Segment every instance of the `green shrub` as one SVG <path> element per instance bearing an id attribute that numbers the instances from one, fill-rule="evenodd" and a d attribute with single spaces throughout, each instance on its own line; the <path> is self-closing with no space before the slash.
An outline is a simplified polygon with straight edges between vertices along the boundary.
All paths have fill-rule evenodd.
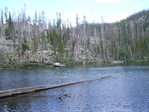
<path id="1" fill-rule="evenodd" d="M 39 65 L 35 63 L 25 63 L 27 64 L 24 64 L 21 66 L 26 68 L 29 67 L 38 67 Z"/>
<path id="2" fill-rule="evenodd" d="M 44 66 L 52 66 L 53 64 L 49 62 L 47 63 L 45 63 Z"/>
<path id="3" fill-rule="evenodd" d="M 22 46 L 22 50 L 24 51 L 29 49 L 29 47 L 27 43 L 23 43 Z"/>

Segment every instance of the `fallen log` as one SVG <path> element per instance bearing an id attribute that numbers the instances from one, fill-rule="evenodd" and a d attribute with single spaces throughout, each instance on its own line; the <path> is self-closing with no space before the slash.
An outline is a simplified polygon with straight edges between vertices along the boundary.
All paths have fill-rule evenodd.
<path id="1" fill-rule="evenodd" d="M 99 79 L 88 80 L 78 81 L 69 83 L 54 85 L 40 86 L 35 87 L 21 88 L 6 90 L 4 90 L 0 91 L 0 98 L 9 97 L 18 95 L 30 93 L 44 90 L 57 88 L 67 86 L 76 84 L 81 83 L 88 82 L 96 80 L 103 79 L 111 77 L 112 76 L 102 76 L 104 77 L 100 77 Z"/>
<path id="2" fill-rule="evenodd" d="M 61 64 L 57 62 L 58 63 L 53 63 L 53 67 L 65 67 L 67 65 Z"/>

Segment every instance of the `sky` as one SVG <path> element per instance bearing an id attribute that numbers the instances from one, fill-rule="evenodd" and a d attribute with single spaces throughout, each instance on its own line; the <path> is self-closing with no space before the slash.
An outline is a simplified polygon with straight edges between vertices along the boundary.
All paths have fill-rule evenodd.
<path id="1" fill-rule="evenodd" d="M 109 22 L 107 23 L 118 21 L 123 19 L 133 14 L 143 10 L 148 10 L 149 8 L 149 0 L 0 0 L 0 10 L 4 10 L 6 6 L 11 13 L 13 9 L 16 12 L 21 11 L 24 6 L 25 3 L 26 5 L 26 11 L 27 17 L 29 14 L 32 18 L 35 14 L 35 11 L 39 12 L 43 11 L 45 12 L 45 16 L 50 19 L 56 18 L 56 12 L 60 12 L 61 13 L 61 17 L 63 20 L 67 20 L 67 18 L 73 23 L 75 24 L 76 16 L 77 12 L 78 14 L 80 23 L 82 20 L 83 22 L 83 16 L 85 15 L 87 21 L 90 22 L 95 22 L 100 23 L 102 22 L 101 17 L 103 17 L 104 22 Z"/>

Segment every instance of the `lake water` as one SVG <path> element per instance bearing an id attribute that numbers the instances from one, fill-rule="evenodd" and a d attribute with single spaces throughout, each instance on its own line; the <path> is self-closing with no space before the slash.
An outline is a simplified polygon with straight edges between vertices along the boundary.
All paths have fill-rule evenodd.
<path id="1" fill-rule="evenodd" d="M 4 98 L 0 98 L 0 112 L 149 112 L 149 66 L 136 66 L 132 65 L 130 66 L 118 66 L 96 67 L 85 67 L 63 68 L 45 68 L 31 69 L 9 70 L 0 70 L 0 90 L 28 87 L 35 86 L 51 85 L 56 84 L 66 83 L 84 80 L 100 79 L 96 80 L 77 84 L 48 90 L 28 94 L 20 95 L 14 97 Z M 110 78 L 101 78 L 105 76 L 111 76 Z"/>

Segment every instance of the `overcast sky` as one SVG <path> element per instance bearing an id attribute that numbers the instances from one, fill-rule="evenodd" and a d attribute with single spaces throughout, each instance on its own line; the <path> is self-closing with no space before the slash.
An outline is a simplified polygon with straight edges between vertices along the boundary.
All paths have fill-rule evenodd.
<path id="1" fill-rule="evenodd" d="M 4 7 L 8 7 L 8 10 L 11 11 L 14 9 L 16 12 L 21 11 L 25 3 L 26 5 L 26 11 L 27 15 L 31 15 L 33 18 L 33 16 L 36 10 L 38 12 L 44 11 L 47 18 L 56 18 L 56 12 L 61 12 L 62 18 L 65 19 L 69 18 L 69 21 L 74 21 L 75 23 L 76 13 L 78 13 L 80 20 L 84 17 L 82 16 L 85 15 L 88 22 L 93 22 L 95 19 L 95 22 L 101 22 L 101 16 L 103 16 L 105 22 L 114 22 L 129 16 L 132 14 L 145 9 L 149 9 L 149 0 L 0 0 L 0 9 L 3 10 L 6 8 Z"/>

